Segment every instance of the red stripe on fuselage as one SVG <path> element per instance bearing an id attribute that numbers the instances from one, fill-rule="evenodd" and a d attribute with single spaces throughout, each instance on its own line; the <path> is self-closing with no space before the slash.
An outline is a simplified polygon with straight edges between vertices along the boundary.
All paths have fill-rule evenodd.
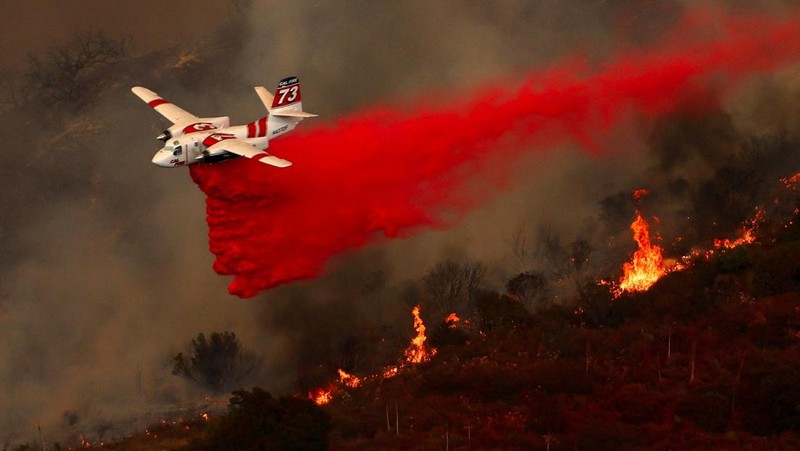
<path id="1" fill-rule="evenodd" d="M 150 107 L 155 108 L 163 104 L 167 104 L 170 103 L 170 102 L 162 98 L 158 98 L 147 103 Z"/>
<path id="2" fill-rule="evenodd" d="M 253 122 L 247 124 L 247 128 L 248 132 L 247 133 L 247 137 L 251 138 L 256 136 L 256 130 L 255 123 Z"/>
<path id="3" fill-rule="evenodd" d="M 266 116 L 261 118 L 258 122 L 260 127 L 260 131 L 259 132 L 258 137 L 262 137 L 266 136 L 267 132 L 267 118 Z"/>
<path id="4" fill-rule="evenodd" d="M 235 138 L 235 136 L 231 134 L 217 133 L 207 136 L 202 142 L 205 147 L 209 147 L 222 141 Z"/>

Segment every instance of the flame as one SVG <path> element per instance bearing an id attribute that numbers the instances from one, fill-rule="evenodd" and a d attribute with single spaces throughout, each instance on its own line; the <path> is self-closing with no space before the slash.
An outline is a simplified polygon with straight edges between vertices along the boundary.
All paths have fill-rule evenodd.
<path id="1" fill-rule="evenodd" d="M 352 388 L 357 388 L 366 380 L 371 380 L 382 376 L 386 379 L 396 376 L 404 366 L 406 362 L 416 364 L 428 361 L 436 353 L 436 349 L 425 346 L 426 337 L 424 324 L 420 316 L 420 306 L 415 306 L 412 311 L 414 318 L 413 324 L 417 334 L 411 341 L 410 345 L 404 352 L 405 360 L 393 365 L 385 367 L 381 374 L 374 374 L 360 378 L 347 372 L 342 369 L 338 369 L 339 378 L 338 385 L 334 383 L 329 384 L 327 388 L 319 388 L 308 393 L 307 397 L 318 405 L 324 405 L 330 403 L 335 395 L 339 392 L 342 385 Z M 454 324 L 460 320 L 454 312 L 446 318 L 446 322 Z"/>
<path id="2" fill-rule="evenodd" d="M 460 320 L 460 319 L 455 312 L 450 314 L 444 320 L 445 324 L 447 324 L 449 328 L 456 328 L 457 324 Z"/>
<path id="3" fill-rule="evenodd" d="M 800 186 L 800 172 L 790 177 L 778 179 L 784 185 L 786 189 L 793 191 L 797 191 Z"/>
<path id="4" fill-rule="evenodd" d="M 638 249 L 633 255 L 630 262 L 623 264 L 623 275 L 620 279 L 618 288 L 614 291 L 617 296 L 625 291 L 646 291 L 658 280 L 667 273 L 663 260 L 663 249 L 651 242 L 649 225 L 642 215 L 641 210 L 637 207 L 636 218 L 630 227 L 634 238 L 638 245 Z M 634 191 L 633 196 L 635 200 L 639 200 L 649 192 L 641 189 Z"/>
<path id="5" fill-rule="evenodd" d="M 414 317 L 414 328 L 418 334 L 412 340 L 410 345 L 406 350 L 404 354 L 410 363 L 416 364 L 428 361 L 436 352 L 434 348 L 426 349 L 425 342 L 427 339 L 425 332 L 426 328 L 420 316 L 420 305 L 413 307 L 412 313 Z"/>
<path id="6" fill-rule="evenodd" d="M 399 373 L 400 367 L 396 365 L 395 365 L 384 368 L 383 375 L 385 379 L 391 378 L 395 376 Z"/>
<path id="7" fill-rule="evenodd" d="M 331 402 L 333 398 L 333 386 L 329 386 L 328 388 L 320 388 L 312 392 L 308 392 L 308 399 L 312 400 L 315 404 L 320 405 L 325 405 Z"/>
<path id="8" fill-rule="evenodd" d="M 758 228 L 759 224 L 763 222 L 765 213 L 764 210 L 759 208 L 754 216 L 743 224 L 740 230 L 740 237 L 734 240 L 724 239 L 714 239 L 714 247 L 731 249 L 744 244 L 749 244 L 754 242 L 756 238 L 755 233 Z M 800 173 L 798 175 L 791 178 L 800 177 Z"/>
<path id="9" fill-rule="evenodd" d="M 339 382 L 350 388 L 355 388 L 361 385 L 361 379 L 356 376 L 350 374 L 341 369 L 338 369 L 339 377 Z"/>

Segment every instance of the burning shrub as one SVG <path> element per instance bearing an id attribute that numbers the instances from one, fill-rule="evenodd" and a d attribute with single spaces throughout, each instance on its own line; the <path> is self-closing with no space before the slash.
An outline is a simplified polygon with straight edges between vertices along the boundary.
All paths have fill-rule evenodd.
<path id="1" fill-rule="evenodd" d="M 180 352 L 174 359 L 175 363 L 172 374 L 181 376 L 199 385 L 216 393 L 223 393 L 233 386 L 241 384 L 244 377 L 255 369 L 257 362 L 255 356 L 243 352 L 241 346 L 234 333 L 226 331 L 221 333 L 214 332 L 210 336 L 210 340 L 207 340 L 204 334 L 200 333 L 197 338 L 192 340 L 191 346 L 192 350 L 189 358 Z"/>
<path id="2" fill-rule="evenodd" d="M 450 327 L 445 323 L 441 323 L 432 334 L 430 338 L 430 343 L 434 348 L 439 349 L 449 346 L 462 346 L 466 344 L 469 339 L 469 336 L 466 331 L 460 328 L 454 328 Z"/>
<path id="3" fill-rule="evenodd" d="M 203 442 L 194 444 L 193 449 L 205 449 L 209 450 L 228 449 L 313 450 L 326 450 L 328 446 L 328 436 L 332 428 L 330 416 L 310 401 L 300 398 L 283 397 L 276 399 L 261 388 L 256 387 L 250 392 L 243 390 L 236 390 L 230 400 L 228 413 L 222 418 L 217 428 L 210 432 Z"/>

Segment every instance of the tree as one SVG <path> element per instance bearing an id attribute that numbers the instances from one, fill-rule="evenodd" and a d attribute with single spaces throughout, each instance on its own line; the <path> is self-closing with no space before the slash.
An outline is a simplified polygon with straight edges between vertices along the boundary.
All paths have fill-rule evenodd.
<path id="1" fill-rule="evenodd" d="M 547 280 L 543 273 L 536 271 L 529 271 L 518 274 L 506 282 L 506 290 L 509 296 L 521 302 L 531 310 L 538 304 L 543 303 L 547 292 Z"/>
<path id="2" fill-rule="evenodd" d="M 566 274 L 569 268 L 569 256 L 561 241 L 561 234 L 551 225 L 545 224 L 539 227 L 535 254 L 542 260 L 553 275 L 560 277 Z"/>
<path id="3" fill-rule="evenodd" d="M 221 419 L 218 427 L 210 432 L 203 442 L 193 444 L 193 449 L 255 449 L 311 451 L 322 451 L 328 448 L 328 436 L 332 428 L 330 416 L 308 399 L 283 397 L 276 399 L 269 393 L 255 386 L 252 391 L 242 390 L 234 391 L 228 407 L 228 413 Z"/>
<path id="4" fill-rule="evenodd" d="M 528 248 L 527 237 L 522 227 L 520 225 L 514 232 L 508 244 L 511 249 L 511 253 L 516 261 L 518 268 L 524 268 L 528 263 L 529 253 Z"/>
<path id="5" fill-rule="evenodd" d="M 37 96 L 44 102 L 62 102 L 74 104 L 80 99 L 89 85 L 86 74 L 91 69 L 99 66 L 117 61 L 126 55 L 129 40 L 125 38 L 119 39 L 111 39 L 101 32 L 90 31 L 85 33 L 77 33 L 64 43 L 58 46 L 53 46 L 48 49 L 43 58 L 31 53 L 28 58 L 28 69 L 26 75 L 26 79 L 31 90 L 36 92 Z"/>
<path id="6" fill-rule="evenodd" d="M 587 264 L 593 250 L 588 240 L 584 238 L 578 238 L 570 246 L 569 258 L 572 270 L 575 278 L 576 286 L 579 288 L 582 282 L 581 278 L 586 264 Z"/>
<path id="7" fill-rule="evenodd" d="M 469 261 L 463 265 L 463 269 L 466 291 L 470 301 L 476 301 L 478 296 L 480 293 L 481 284 L 488 268 L 483 263 L 476 261 Z"/>
<path id="8" fill-rule="evenodd" d="M 436 265 L 422 278 L 426 291 L 433 303 L 433 308 L 437 313 L 446 314 L 457 310 L 464 300 L 466 295 L 469 299 L 475 300 L 479 292 L 481 283 L 486 272 L 486 266 L 479 262 L 460 263 L 453 260 L 447 260 Z"/>
<path id="9" fill-rule="evenodd" d="M 187 357 L 181 352 L 174 359 L 175 363 L 172 374 L 180 376 L 192 381 L 216 393 L 221 393 L 236 385 L 241 383 L 243 378 L 255 369 L 257 360 L 254 356 L 244 353 L 234 333 L 226 331 L 221 333 L 213 332 L 208 341 L 202 332 L 191 343 L 191 355 Z"/>
<path id="10" fill-rule="evenodd" d="M 487 293 L 477 300 L 477 308 L 480 321 L 480 327 L 482 331 L 511 331 L 528 325 L 531 321 L 531 316 L 519 301 L 507 296 L 502 296 L 497 293 Z"/>

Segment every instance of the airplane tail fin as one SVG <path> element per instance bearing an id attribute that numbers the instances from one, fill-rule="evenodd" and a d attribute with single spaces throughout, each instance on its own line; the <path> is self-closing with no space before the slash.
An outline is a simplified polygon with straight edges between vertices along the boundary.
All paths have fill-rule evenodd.
<path id="1" fill-rule="evenodd" d="M 318 115 L 302 111 L 302 105 L 299 79 L 295 76 L 291 76 L 283 79 L 279 82 L 274 96 L 267 90 L 263 87 L 256 87 L 255 89 L 257 94 L 269 112 L 273 116 L 278 116 L 302 118 L 313 117 Z"/>

